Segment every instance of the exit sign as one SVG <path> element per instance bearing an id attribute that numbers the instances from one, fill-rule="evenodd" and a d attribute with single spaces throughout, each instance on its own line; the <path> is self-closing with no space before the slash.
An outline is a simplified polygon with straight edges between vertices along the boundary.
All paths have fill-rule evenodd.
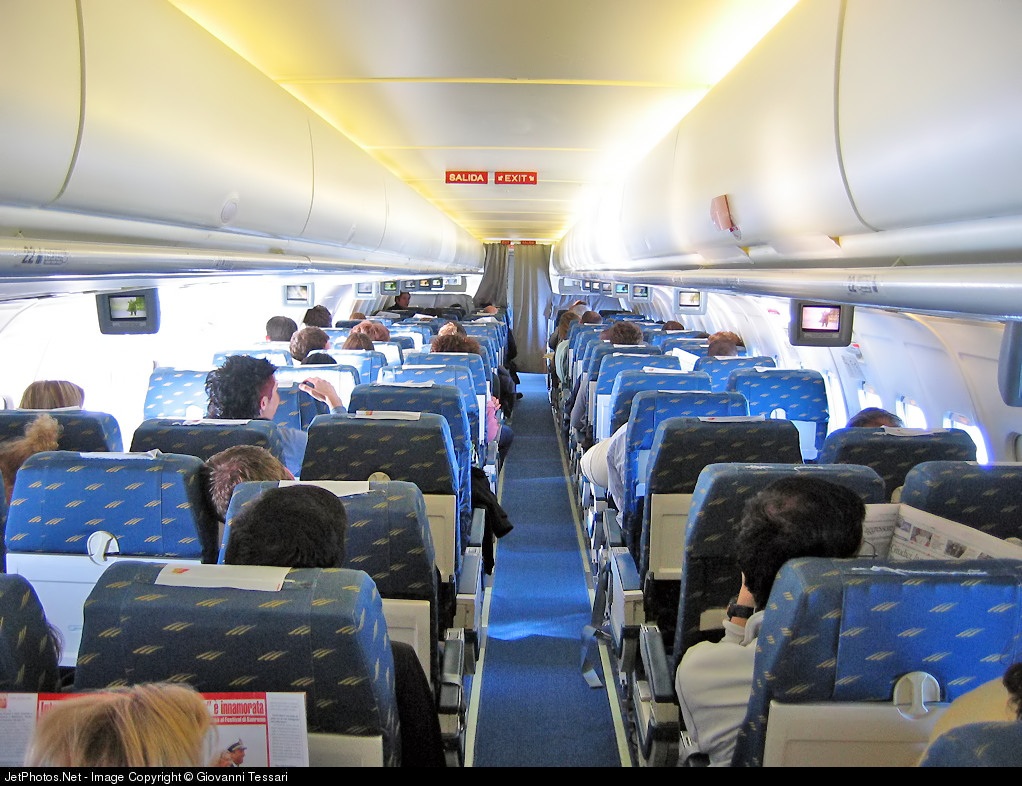
<path id="1" fill-rule="evenodd" d="M 538 181 L 538 172 L 522 172 L 498 171 L 494 173 L 494 182 L 497 184 L 518 184 L 535 185 Z"/>
<path id="2" fill-rule="evenodd" d="M 455 183 L 482 184 L 487 184 L 489 181 L 489 173 L 485 171 L 458 171 L 446 170 L 446 183 L 450 184 Z"/>

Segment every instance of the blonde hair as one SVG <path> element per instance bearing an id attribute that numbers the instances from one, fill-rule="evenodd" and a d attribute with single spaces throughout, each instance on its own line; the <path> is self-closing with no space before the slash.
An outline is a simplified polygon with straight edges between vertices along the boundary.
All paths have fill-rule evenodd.
<path id="1" fill-rule="evenodd" d="M 213 723 L 201 694 L 187 684 L 149 683 L 71 696 L 54 704 L 39 719 L 25 758 L 25 767 L 205 767 L 211 765 L 214 751 L 207 737 Z"/>
<path id="2" fill-rule="evenodd" d="M 82 407 L 84 403 L 84 389 L 76 384 L 66 380 L 39 380 L 32 383 L 25 389 L 18 408 L 27 409 L 54 409 L 68 407 Z"/>

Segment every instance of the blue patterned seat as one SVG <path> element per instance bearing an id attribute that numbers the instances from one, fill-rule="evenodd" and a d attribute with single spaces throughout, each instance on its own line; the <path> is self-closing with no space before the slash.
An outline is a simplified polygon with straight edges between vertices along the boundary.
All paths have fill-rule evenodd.
<path id="1" fill-rule="evenodd" d="M 708 348 L 708 344 L 705 337 L 697 337 L 667 336 L 659 341 L 658 346 L 660 346 L 665 355 L 675 350 L 681 350 L 688 353 L 699 356 L 705 355 Z"/>
<path id="2" fill-rule="evenodd" d="M 705 372 L 683 371 L 673 372 L 662 369 L 652 372 L 637 370 L 622 371 L 614 381 L 610 396 L 610 435 L 628 421 L 634 396 L 641 390 L 676 391 L 710 391 L 709 376 Z"/>
<path id="3" fill-rule="evenodd" d="M 229 585 L 240 570 L 251 571 L 251 566 L 208 565 L 201 574 L 209 581 L 222 581 L 224 586 L 185 586 L 160 583 L 164 564 L 127 561 L 110 566 L 100 579 L 86 603 L 82 642 L 75 675 L 76 691 L 156 681 L 185 682 L 204 692 L 305 692 L 311 766 L 363 763 L 379 766 L 399 766 L 400 750 L 393 661 L 382 601 L 373 580 L 365 572 L 346 569 L 264 569 L 288 571 L 278 591 L 242 589 Z M 355 750 L 372 749 L 370 761 L 347 759 L 344 737 L 352 737 Z"/>
<path id="4" fill-rule="evenodd" d="M 483 455 L 485 451 L 485 410 L 480 410 L 481 406 L 485 407 L 485 398 L 477 395 L 471 373 L 467 365 L 428 363 L 421 364 L 410 361 L 406 365 L 399 367 L 387 367 L 381 373 L 379 381 L 381 384 L 414 385 L 442 385 L 455 387 L 461 392 L 466 406 L 470 429 L 475 443 L 477 455 Z"/>
<path id="5" fill-rule="evenodd" d="M 223 350 L 215 352 L 213 358 L 213 365 L 217 367 L 222 366 L 225 362 L 227 357 L 235 355 L 245 355 L 265 359 L 277 366 L 286 366 L 293 365 L 294 361 L 287 343 L 283 342 L 265 342 L 267 343 L 241 349 Z"/>
<path id="6" fill-rule="evenodd" d="M 1014 721 L 971 723 L 949 729 L 930 743 L 919 763 L 919 767 L 1022 767 L 1022 722 Z"/>
<path id="7" fill-rule="evenodd" d="M 590 423 L 593 428 L 594 441 L 598 441 L 611 435 L 612 396 L 618 377 L 628 372 L 643 373 L 643 369 L 675 371 L 681 372 L 680 364 L 677 357 L 667 355 L 655 354 L 612 353 L 604 358 L 600 366 L 594 390 L 595 396 L 590 402 Z"/>
<path id="8" fill-rule="evenodd" d="M 339 349 L 332 349 L 329 353 L 339 364 L 351 366 L 357 369 L 359 373 L 360 384 L 372 383 L 376 381 L 382 368 L 387 365 L 387 357 L 382 352 L 363 350 L 345 350 Z"/>
<path id="9" fill-rule="evenodd" d="M 349 481 L 367 481 L 374 473 L 382 472 L 392 481 L 406 481 L 416 485 L 425 498 L 437 563 L 444 583 L 452 586 L 461 571 L 461 557 L 467 543 L 460 526 L 457 491 L 458 466 L 447 420 L 437 413 L 420 413 L 414 420 L 360 417 L 354 414 L 318 416 L 309 429 L 309 440 L 301 472 L 302 481 L 332 480 Z"/>
<path id="10" fill-rule="evenodd" d="M 282 459 L 283 448 L 276 422 L 258 419 L 238 421 L 213 419 L 194 421 L 171 418 L 160 418 L 144 420 L 134 432 L 131 444 L 131 452 L 158 451 L 196 456 L 204 460 L 224 449 L 237 445 L 254 445 L 266 448 L 277 458 Z"/>
<path id="11" fill-rule="evenodd" d="M 990 559 L 888 563 L 882 560 L 808 558 L 789 561 L 780 571 L 772 589 L 757 642 L 753 685 L 747 714 L 738 734 L 733 766 L 807 765 L 862 765 L 864 755 L 873 766 L 910 766 L 918 760 L 942 704 L 989 680 L 999 678 L 1008 665 L 1022 658 L 1018 619 L 1022 601 L 1022 561 Z M 927 673 L 932 679 L 905 680 L 906 674 Z M 871 713 L 850 718 L 845 712 Z"/>
<path id="12" fill-rule="evenodd" d="M 975 528 L 999 538 L 1022 537 L 1022 463 L 981 465 L 966 461 L 928 461 L 913 466 L 906 475 L 900 501 L 913 507 Z"/>
<path id="13" fill-rule="evenodd" d="M 976 446 L 969 434 L 962 429 L 932 430 L 853 427 L 840 429 L 829 434 L 817 459 L 818 463 L 845 463 L 862 464 L 873 467 L 884 480 L 888 499 L 894 499 L 895 492 L 902 486 L 910 469 L 919 463 L 938 460 L 976 461 Z"/>
<path id="14" fill-rule="evenodd" d="M 119 452 L 123 450 L 122 436 L 118 422 L 114 416 L 108 413 L 69 408 L 65 409 L 43 410 L 22 409 L 0 410 L 0 441 L 22 437 L 26 426 L 40 415 L 45 413 L 53 417 L 61 426 L 61 433 L 58 442 L 58 449 L 86 452 Z"/>
<path id="15" fill-rule="evenodd" d="M 48 626 L 44 610 L 30 582 L 22 576 L 14 574 L 0 574 L 0 648 L 0 692 L 56 692 L 59 688 L 57 644 Z"/>
<path id="16" fill-rule="evenodd" d="M 143 409 L 143 419 L 166 418 L 176 418 L 199 419 L 205 417 L 208 411 L 208 396 L 204 385 L 210 369 L 197 370 L 168 367 L 157 367 L 151 372 Z"/>
<path id="17" fill-rule="evenodd" d="M 435 689 L 440 679 L 441 603 L 435 554 L 423 495 L 414 484 L 403 481 L 346 482 L 342 481 L 263 481 L 240 483 L 235 487 L 227 513 L 219 560 L 222 564 L 233 520 L 269 489 L 292 485 L 321 485 L 342 498 L 348 519 L 345 543 L 345 562 L 334 566 L 364 571 L 373 579 L 383 599 L 390 637 L 413 646 L 419 655 L 423 668 Z"/>
<path id="18" fill-rule="evenodd" d="M 169 560 L 191 563 L 216 561 L 217 523 L 207 501 L 202 479 L 202 461 L 194 456 L 171 454 L 80 453 L 56 451 L 38 453 L 28 458 L 17 474 L 6 528 L 7 570 L 29 578 L 39 595 L 49 619 L 65 637 L 61 665 L 73 665 L 81 629 L 82 602 L 108 562 L 124 558 Z"/>
<path id="19" fill-rule="evenodd" d="M 644 340 L 663 349 L 663 343 L 669 339 L 675 338 L 705 340 L 708 335 L 705 331 L 693 330 L 668 331 L 663 330 L 662 326 L 644 330 Z"/>
<path id="20" fill-rule="evenodd" d="M 766 367 L 770 368 L 777 367 L 773 357 L 763 356 L 727 356 L 723 357 L 709 356 L 701 356 L 696 361 L 694 370 L 704 371 L 710 375 L 711 381 L 711 389 L 721 391 L 727 390 L 729 376 L 734 370 L 742 368 Z"/>
<path id="21" fill-rule="evenodd" d="M 827 435 L 830 417 L 825 382 L 821 372 L 810 369 L 787 369 L 763 367 L 759 368 L 742 368 L 732 371 L 727 382 L 726 389 L 742 393 L 749 402 L 750 414 L 770 417 L 775 410 L 783 410 L 783 417 L 789 420 L 814 424 L 815 430 L 810 446 L 811 452 L 804 449 L 803 454 L 808 459 L 813 459 L 822 448 Z"/>
<path id="22" fill-rule="evenodd" d="M 321 364 L 323 365 L 282 367 L 277 369 L 275 376 L 278 382 L 278 391 L 286 391 L 289 386 L 293 386 L 296 392 L 300 428 L 307 431 L 316 415 L 330 413 L 328 404 L 318 401 L 308 394 L 296 388 L 299 383 L 310 377 L 320 377 L 331 383 L 339 395 L 346 409 L 350 399 L 351 392 L 359 382 L 358 370 L 351 366 L 340 364 Z M 280 417 L 275 417 L 273 422 L 282 422 Z M 282 392 L 282 407 L 284 401 Z"/>
<path id="23" fill-rule="evenodd" d="M 666 419 L 678 417 L 739 417 L 748 415 L 747 403 L 740 394 L 693 391 L 639 391 L 634 396 L 625 435 L 625 461 L 622 476 L 625 499 L 617 501 L 620 513 L 622 534 L 635 560 L 636 565 L 640 565 L 640 536 L 643 518 L 643 502 L 647 493 L 647 480 L 652 448 L 659 427 Z M 689 478 L 693 487 L 697 473 Z"/>
<path id="24" fill-rule="evenodd" d="M 377 384 L 367 385 L 361 384 L 352 391 L 350 411 L 354 412 L 365 411 L 404 411 L 439 414 L 447 420 L 451 441 L 457 461 L 457 489 L 463 542 L 467 542 L 472 525 L 471 470 L 474 463 L 474 441 L 466 405 L 459 389 L 452 386 L 440 385 L 424 388 Z"/>

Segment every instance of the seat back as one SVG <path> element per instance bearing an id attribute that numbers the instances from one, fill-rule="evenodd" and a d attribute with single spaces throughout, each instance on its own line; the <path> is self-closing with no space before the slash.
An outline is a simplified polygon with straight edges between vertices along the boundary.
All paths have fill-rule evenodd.
<path id="1" fill-rule="evenodd" d="M 58 449 L 88 452 L 119 452 L 123 450 L 122 436 L 118 422 L 114 416 L 108 413 L 69 408 L 49 410 L 18 409 L 0 410 L 0 441 L 18 438 L 24 436 L 26 426 L 42 414 L 51 415 L 62 428 L 58 441 Z"/>
<path id="2" fill-rule="evenodd" d="M 225 363 L 227 357 L 234 355 L 245 355 L 265 359 L 277 366 L 286 366 L 293 365 L 294 361 L 287 343 L 283 342 L 268 342 L 245 348 L 215 351 L 212 361 L 213 366 L 219 367 Z"/>
<path id="3" fill-rule="evenodd" d="M 625 435 L 625 459 L 622 475 L 624 499 L 619 502 L 623 536 L 638 565 L 639 561 L 639 537 L 642 527 L 643 501 L 648 493 L 646 487 L 651 450 L 658 428 L 663 421 L 676 417 L 735 417 L 748 416 L 747 403 L 740 394 L 681 390 L 683 391 L 639 391 L 634 396 Z M 690 479 L 694 486 L 694 474 Z"/>
<path id="4" fill-rule="evenodd" d="M 853 427 L 840 429 L 829 434 L 817 459 L 818 463 L 847 463 L 862 464 L 873 467 L 884 480 L 888 499 L 894 499 L 895 493 L 903 484 L 910 469 L 921 462 L 944 460 L 975 462 L 976 458 L 976 446 L 969 434 L 961 429 L 932 430 L 884 427 L 880 428 Z"/>
<path id="5" fill-rule="evenodd" d="M 395 341 L 373 341 L 374 350 L 383 353 L 386 360 L 385 367 L 401 366 L 403 359 L 403 350 L 400 344 Z"/>
<path id="6" fill-rule="evenodd" d="M 416 485 L 424 496 L 436 558 L 442 581 L 452 582 L 459 573 L 461 554 L 467 541 L 462 539 L 458 506 L 458 466 L 448 424 L 444 417 L 435 413 L 419 413 L 411 419 L 376 417 L 360 417 L 356 415 L 325 415 L 317 417 L 308 431 L 309 438 L 301 473 L 302 481 L 334 480 L 343 481 L 368 481 L 374 473 L 382 473 L 392 481 L 405 481 Z"/>
<path id="7" fill-rule="evenodd" d="M 0 692 L 53 692 L 58 690 L 60 680 L 58 666 L 58 644 L 49 628 L 43 607 L 31 583 L 21 575 L 0 573 L 0 634 Z"/>
<path id="8" fill-rule="evenodd" d="M 163 452 L 190 455 L 205 460 L 224 449 L 237 445 L 254 445 L 266 448 L 277 458 L 283 460 L 283 446 L 276 422 L 261 419 L 247 420 L 221 420 L 211 419 L 192 421 L 169 418 L 156 418 L 143 421 L 134 432 L 131 444 L 131 452 L 143 452 L 158 450 Z"/>
<path id="9" fill-rule="evenodd" d="M 144 419 L 171 418 L 183 418 L 194 420 L 206 417 L 208 410 L 208 396 L 204 385 L 210 369 L 197 370 L 181 369 L 170 367 L 156 367 L 150 374 L 143 410 Z"/>
<path id="10" fill-rule="evenodd" d="M 693 330 L 668 331 L 661 328 L 663 327 L 653 327 L 644 330 L 644 340 L 663 349 L 664 342 L 671 338 L 694 339 L 705 339 L 708 335 L 705 331 Z"/>
<path id="11" fill-rule="evenodd" d="M 798 427 L 801 422 L 811 426 L 812 430 L 807 439 L 803 437 L 803 455 L 807 460 L 815 458 L 822 448 L 827 435 L 830 418 L 825 380 L 820 372 L 812 369 L 790 369 L 759 367 L 737 369 L 731 372 L 727 384 L 727 389 L 742 393 L 749 402 L 750 414 L 771 417 L 776 410 L 783 410 L 782 418 L 795 422 Z"/>
<path id="12" fill-rule="evenodd" d="M 461 365 L 468 368 L 476 395 L 490 395 L 492 367 L 488 361 L 481 356 L 473 353 L 457 352 L 423 352 L 409 355 L 406 361 L 406 365 L 427 365 L 431 364 L 444 365 Z"/>
<path id="13" fill-rule="evenodd" d="M 50 620 L 61 632 L 64 642 L 61 665 L 74 665 L 81 631 L 82 604 L 104 568 L 117 559 L 155 559 L 193 564 L 216 559 L 217 523 L 203 488 L 202 461 L 194 456 L 167 453 L 147 454 L 53 452 L 38 453 L 28 458 L 17 474 L 6 528 L 7 572 L 25 576 L 34 586 Z"/>
<path id="14" fill-rule="evenodd" d="M 728 380 L 731 373 L 738 368 L 777 367 L 773 357 L 763 356 L 701 356 L 696 360 L 694 369 L 708 373 L 711 379 L 711 389 L 720 391 L 727 390 Z"/>
<path id="15" fill-rule="evenodd" d="M 101 577 L 86 603 L 82 643 L 75 675 L 75 690 L 103 689 L 109 686 L 159 681 L 186 682 L 202 692 L 256 691 L 261 692 L 305 692 L 311 765 L 366 763 L 397 766 L 400 759 L 393 659 L 381 598 L 372 579 L 365 572 L 346 569 L 253 568 L 249 566 L 207 565 L 174 579 L 163 564 L 126 561 L 111 566 Z M 375 752 L 368 762 L 346 758 L 346 742 L 355 750 L 371 749 Z M 255 572 L 277 583 L 264 590 L 242 582 Z M 188 580 L 198 573 L 207 586 Z"/>
<path id="16" fill-rule="evenodd" d="M 682 371 L 677 357 L 654 354 L 650 355 L 626 353 L 613 353 L 603 359 L 596 379 L 594 400 L 590 401 L 590 407 L 593 413 L 592 420 L 595 441 L 611 436 L 611 404 L 612 394 L 616 381 L 621 374 L 631 371 L 642 372 L 647 369 L 652 370 Z"/>
<path id="17" fill-rule="evenodd" d="M 910 469 L 905 478 L 900 501 L 911 506 L 975 528 L 999 538 L 1022 537 L 1022 463 L 1011 463 L 982 465 L 966 461 L 927 461 L 916 465 Z"/>
<path id="18" fill-rule="evenodd" d="M 441 602 L 437 577 L 438 572 L 425 502 L 422 494 L 414 484 L 402 481 L 261 481 L 239 483 L 234 490 L 228 510 L 218 562 L 222 564 L 234 519 L 269 489 L 293 485 L 317 485 L 328 489 L 343 499 L 348 522 L 345 541 L 345 559 L 343 564 L 333 566 L 365 571 L 373 580 L 383 598 L 390 639 L 404 642 L 415 648 L 425 673 L 435 687 L 440 677 L 439 642 L 442 636 L 440 628 Z"/>
<path id="19" fill-rule="evenodd" d="M 729 462 L 708 464 L 699 472 L 686 519 L 679 518 L 671 523 L 684 531 L 680 565 L 674 566 L 680 583 L 672 655 L 675 666 L 687 649 L 698 641 L 718 639 L 722 633 L 721 623 L 727 604 L 741 582 L 741 574 L 735 562 L 733 543 L 747 501 L 777 479 L 798 475 L 823 479 L 850 488 L 867 504 L 885 502 L 883 481 L 872 468 L 859 465 L 817 465 L 813 464 Z"/>
<path id="20" fill-rule="evenodd" d="M 360 380 L 358 370 L 351 366 L 339 364 L 325 364 L 310 366 L 296 366 L 276 369 L 275 376 L 278 382 L 278 389 L 290 385 L 297 389 L 299 383 L 311 377 L 320 377 L 330 382 L 338 393 L 346 409 L 350 400 L 351 392 Z M 301 428 L 307 430 L 316 415 L 329 413 L 329 407 L 326 403 L 318 401 L 308 394 L 299 390 L 297 394 Z"/>
<path id="21" fill-rule="evenodd" d="M 1022 658 L 1019 617 L 1022 600 L 1022 561 L 990 559 L 888 563 L 882 560 L 809 558 L 788 561 L 781 569 L 771 591 L 758 639 L 749 709 L 739 732 L 733 762 L 735 766 L 801 765 L 841 765 L 911 766 L 920 756 L 941 706 L 980 684 L 1000 677 L 1008 665 Z"/>
<path id="22" fill-rule="evenodd" d="M 920 762 L 919 767 L 1022 767 L 1022 723 L 1015 721 L 985 721 L 965 724 L 949 729 L 928 745 Z"/>
<path id="23" fill-rule="evenodd" d="M 466 406 L 470 429 L 476 446 L 477 455 L 481 455 L 485 449 L 485 397 L 477 395 L 471 373 L 466 365 L 440 364 L 418 364 L 384 368 L 381 372 L 379 380 L 380 384 L 401 385 L 443 385 L 456 387 L 461 393 Z"/>
<path id="24" fill-rule="evenodd" d="M 610 433 L 612 434 L 628 421 L 634 396 L 641 390 L 679 391 L 697 391 L 710 392 L 709 376 L 705 372 L 685 371 L 671 371 L 666 368 L 652 371 L 640 370 L 627 370 L 620 373 L 614 381 L 610 396 Z M 660 356 L 666 358 L 673 356 Z"/>
<path id="25" fill-rule="evenodd" d="M 447 420 L 452 445 L 457 463 L 457 490 L 462 534 L 466 543 L 471 529 L 472 508 L 471 497 L 471 469 L 473 465 L 473 433 L 470 426 L 467 407 L 460 390 L 454 386 L 436 385 L 426 388 L 378 384 L 367 385 L 361 384 L 353 390 L 351 398 L 351 411 L 356 413 L 362 411 L 402 411 L 439 414 Z"/>
<path id="26" fill-rule="evenodd" d="M 375 382 L 381 369 L 388 364 L 386 356 L 380 351 L 332 349 L 329 353 L 340 365 L 347 365 L 356 368 L 359 374 L 360 384 Z"/>

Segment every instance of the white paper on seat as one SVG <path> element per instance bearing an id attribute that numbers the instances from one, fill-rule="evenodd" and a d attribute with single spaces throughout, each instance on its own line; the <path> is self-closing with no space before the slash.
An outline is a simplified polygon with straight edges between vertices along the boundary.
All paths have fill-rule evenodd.
<path id="1" fill-rule="evenodd" d="M 234 565 L 218 565 L 197 564 L 193 565 L 165 565 L 154 581 L 154 585 L 216 588 L 225 587 L 247 590 L 270 591 L 280 591 L 287 573 L 292 569 L 285 567 Z"/>
<path id="2" fill-rule="evenodd" d="M 421 419 L 421 412 L 410 411 L 380 410 L 358 410 L 353 416 L 360 418 L 388 420 L 417 420 Z"/>

